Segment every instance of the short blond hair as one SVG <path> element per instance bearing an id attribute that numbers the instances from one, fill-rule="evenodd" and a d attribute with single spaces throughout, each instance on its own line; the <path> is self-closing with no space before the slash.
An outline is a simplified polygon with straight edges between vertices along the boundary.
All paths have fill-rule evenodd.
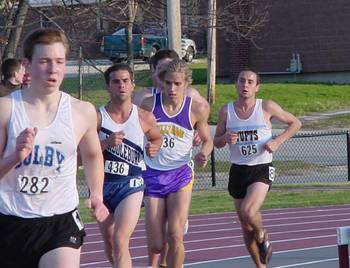
<path id="1" fill-rule="evenodd" d="M 192 82 L 192 71 L 184 60 L 180 59 L 175 59 L 166 64 L 164 64 L 158 74 L 158 77 L 163 81 L 166 74 L 168 73 L 172 73 L 176 72 L 179 73 L 183 73 L 185 77 L 185 80 L 188 84 L 189 86 Z"/>

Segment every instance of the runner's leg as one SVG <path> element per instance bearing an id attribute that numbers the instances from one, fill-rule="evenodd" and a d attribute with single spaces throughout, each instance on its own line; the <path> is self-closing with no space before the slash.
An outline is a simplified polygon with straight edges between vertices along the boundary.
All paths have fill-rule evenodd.
<path id="1" fill-rule="evenodd" d="M 138 191 L 128 196 L 122 200 L 116 209 L 114 214 L 115 228 L 114 236 L 115 246 L 115 267 L 120 267 L 124 268 L 127 267 L 132 268 L 131 259 L 129 248 L 129 244 L 130 238 L 135 228 L 139 218 L 141 207 L 142 200 L 143 196 L 143 191 Z"/>

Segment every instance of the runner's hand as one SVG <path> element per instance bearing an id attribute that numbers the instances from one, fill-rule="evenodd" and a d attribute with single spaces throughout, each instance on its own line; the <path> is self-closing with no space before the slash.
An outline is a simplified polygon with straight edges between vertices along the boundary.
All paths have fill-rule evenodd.
<path id="1" fill-rule="evenodd" d="M 192 146 L 198 146 L 202 144 L 202 141 L 197 131 L 195 130 L 192 144 L 194 145 Z"/>
<path id="2" fill-rule="evenodd" d="M 108 209 L 106 207 L 103 203 L 102 200 L 96 197 L 91 197 L 85 201 L 85 203 L 86 207 L 90 209 L 90 213 L 92 217 L 96 219 L 98 222 L 102 222 L 108 217 L 109 213 Z"/>
<path id="3" fill-rule="evenodd" d="M 17 156 L 19 161 L 23 161 L 32 151 L 34 144 L 34 140 L 37 133 L 37 128 L 25 128 L 19 135 L 16 140 L 16 150 Z"/>
<path id="4" fill-rule="evenodd" d="M 107 147 L 111 147 L 120 144 L 122 144 L 122 141 L 125 135 L 126 134 L 122 131 L 118 131 L 120 132 L 115 132 L 110 135 L 109 136 L 105 141 L 105 143 Z"/>
<path id="5" fill-rule="evenodd" d="M 237 132 L 233 132 L 233 131 L 231 132 L 226 132 L 224 135 L 224 139 L 227 144 L 235 144 L 237 141 L 238 137 L 238 133 Z"/>
<path id="6" fill-rule="evenodd" d="M 148 142 L 145 147 L 146 153 L 150 158 L 151 158 L 155 157 L 159 150 L 160 149 L 159 146 L 154 144 L 150 142 Z"/>
<path id="7" fill-rule="evenodd" d="M 278 148 L 280 144 L 275 140 L 271 140 L 269 141 L 265 144 L 265 148 L 268 152 L 272 153 L 275 152 Z"/>
<path id="8" fill-rule="evenodd" d="M 204 153 L 200 152 L 198 153 L 197 153 L 194 159 L 195 164 L 201 167 L 205 167 L 207 165 L 208 159 L 208 155 L 207 157 Z"/>

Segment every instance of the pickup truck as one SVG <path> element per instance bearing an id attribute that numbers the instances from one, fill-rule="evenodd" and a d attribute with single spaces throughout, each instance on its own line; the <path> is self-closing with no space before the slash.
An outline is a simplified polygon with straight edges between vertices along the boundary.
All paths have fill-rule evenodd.
<path id="1" fill-rule="evenodd" d="M 163 36 L 158 34 L 148 33 L 141 32 L 139 28 L 135 27 L 133 29 L 132 41 L 133 43 L 133 53 L 134 59 L 142 59 L 146 61 L 157 51 L 163 48 L 167 48 L 168 46 L 167 38 Z M 100 49 L 103 54 L 113 62 L 120 62 L 126 60 L 127 56 L 127 49 L 126 28 L 124 27 L 117 30 L 117 31 L 110 35 L 103 36 Z M 192 39 L 182 38 L 181 43 L 181 57 L 191 63 L 197 52 L 195 43 Z"/>

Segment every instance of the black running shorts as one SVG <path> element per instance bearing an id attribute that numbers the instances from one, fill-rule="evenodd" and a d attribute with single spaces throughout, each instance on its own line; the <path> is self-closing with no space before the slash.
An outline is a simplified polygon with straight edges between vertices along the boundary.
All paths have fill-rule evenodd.
<path id="1" fill-rule="evenodd" d="M 231 196 L 236 199 L 243 199 L 247 192 L 247 188 L 252 184 L 256 182 L 262 182 L 269 185 L 270 189 L 275 175 L 275 169 L 272 165 L 272 163 L 268 163 L 266 164 L 261 164 L 252 166 L 244 165 L 240 165 L 232 164 L 230 170 L 228 188 L 228 190 Z"/>
<path id="2" fill-rule="evenodd" d="M 81 247 L 85 233 L 83 225 L 77 210 L 67 213 L 50 217 L 34 218 L 24 218 L 0 214 L 0 268 L 37 268 L 41 257 L 46 253 L 54 249 L 62 247 L 69 247 L 77 249 Z"/>

